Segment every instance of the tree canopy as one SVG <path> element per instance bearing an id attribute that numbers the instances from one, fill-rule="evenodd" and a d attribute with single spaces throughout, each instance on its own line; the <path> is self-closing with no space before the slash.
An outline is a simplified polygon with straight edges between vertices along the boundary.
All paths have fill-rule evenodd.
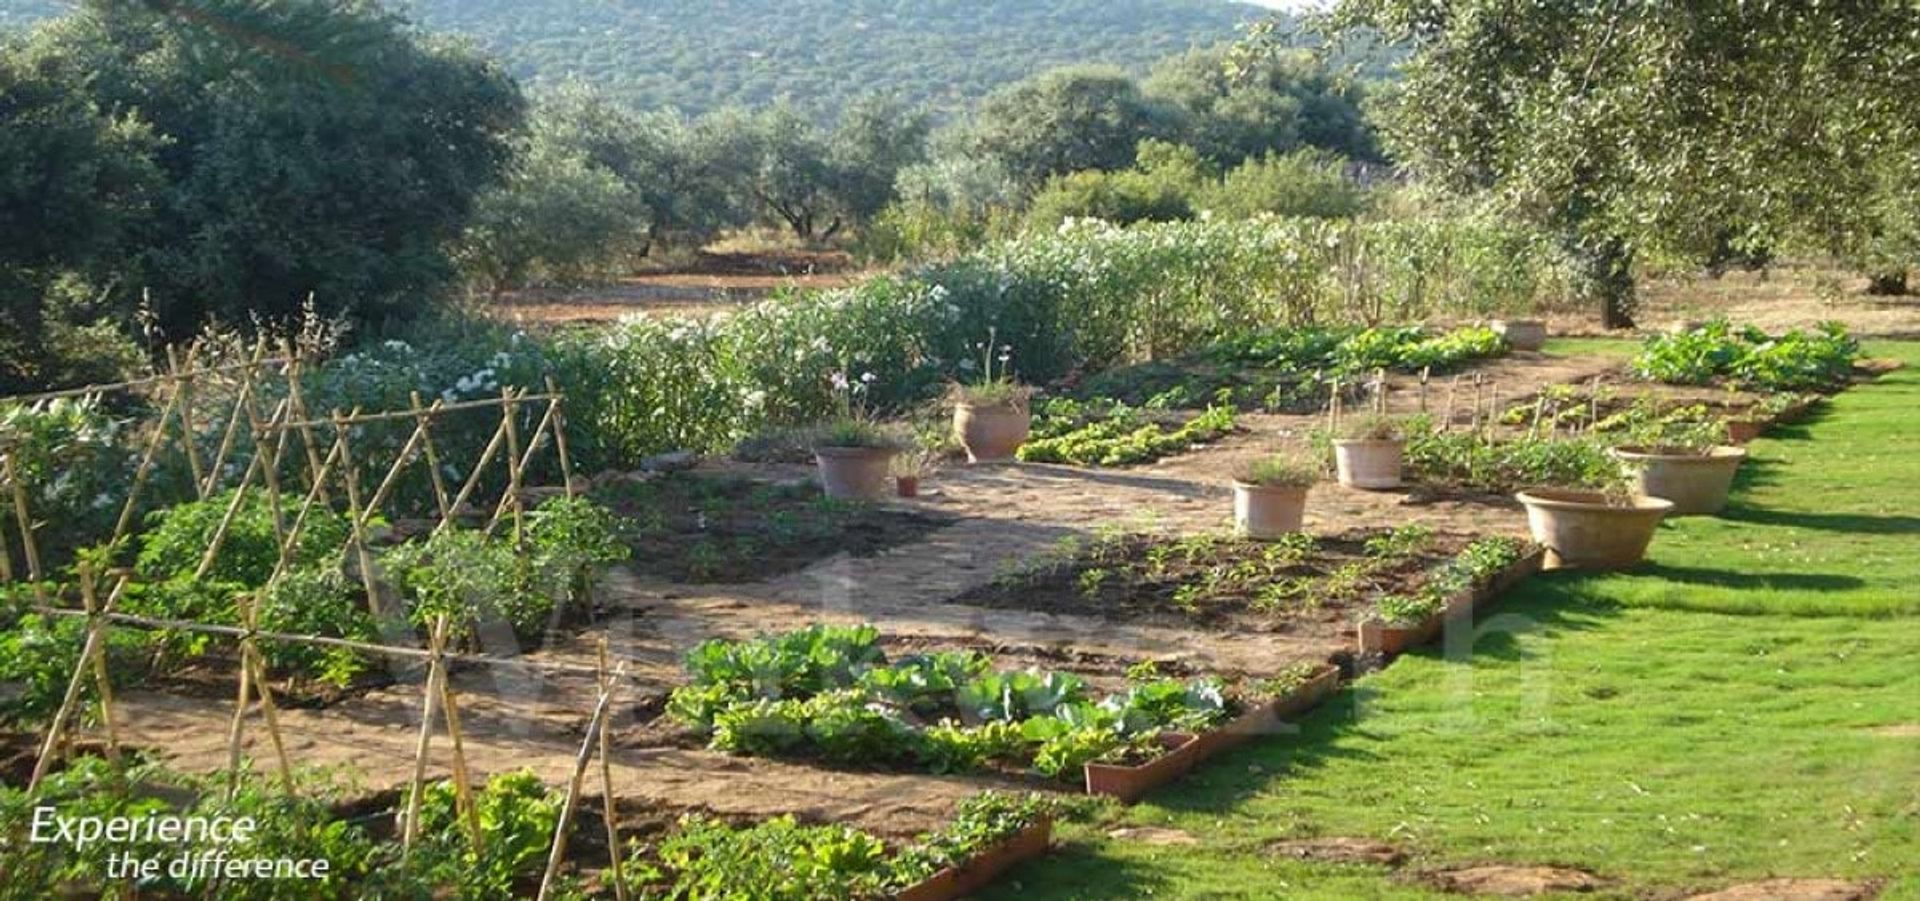
<path id="1" fill-rule="evenodd" d="M 1731 236 L 1736 245 L 1767 246 L 1809 231 L 1831 235 L 1871 227 L 1872 173 L 1920 148 L 1920 9 L 1908 3 L 1802 3 L 1791 0 L 1713 0 L 1689 3 L 1511 2 L 1504 0 L 1345 0 L 1331 21 L 1334 28 L 1361 29 L 1411 48 L 1385 116 L 1390 148 L 1418 176 L 1463 192 L 1489 191 L 1509 209 L 1556 230 L 1583 264 L 1584 281 L 1613 326 L 1630 324 L 1632 259 L 1647 251 L 1701 257 Z M 1913 181 L 1902 186 L 1911 209 Z"/>

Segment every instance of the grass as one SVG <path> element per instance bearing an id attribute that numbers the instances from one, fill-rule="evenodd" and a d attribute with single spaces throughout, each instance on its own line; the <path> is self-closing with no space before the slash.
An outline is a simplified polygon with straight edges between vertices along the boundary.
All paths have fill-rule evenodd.
<path id="1" fill-rule="evenodd" d="M 1601 356 L 1630 357 L 1641 348 L 1642 342 L 1636 339 L 1625 338 L 1563 337 L 1554 337 L 1549 339 L 1543 350 L 1546 355 L 1560 357 L 1583 356 Z"/>
<path id="2" fill-rule="evenodd" d="M 1611 880 L 1602 897 L 1669 895 L 1776 877 L 1881 879 L 1884 899 L 1920 899 L 1920 622 L 1920 467 L 1920 343 L 1870 346 L 1873 355 L 1901 357 L 1910 368 L 1838 397 L 1819 417 L 1754 445 L 1756 457 L 1726 518 L 1686 518 L 1663 527 L 1648 567 L 1626 574 L 1553 574 L 1524 584 L 1463 648 L 1412 654 L 1304 721 L 1300 735 L 1243 749 L 1104 823 L 1071 826 L 1064 851 L 1016 873 L 996 897 L 1439 898 L 1420 873 L 1486 863 L 1577 866 Z M 1348 835 L 1392 842 L 1410 855 L 1401 868 L 1278 860 L 1263 850 L 1276 839 Z M 1146 825 L 1183 830 L 1198 846 L 1163 846 L 1107 837 L 1110 829 Z"/>

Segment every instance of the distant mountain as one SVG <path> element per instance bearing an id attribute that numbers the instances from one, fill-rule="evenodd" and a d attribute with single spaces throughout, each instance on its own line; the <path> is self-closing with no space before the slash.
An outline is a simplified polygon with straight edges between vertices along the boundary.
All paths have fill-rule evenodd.
<path id="1" fill-rule="evenodd" d="M 694 113 L 730 103 L 758 105 L 783 97 L 812 112 L 830 114 L 855 96 L 882 91 L 948 111 L 963 107 L 994 88 L 1049 68 L 1072 63 L 1108 63 L 1139 71 L 1160 57 L 1233 38 L 1239 25 L 1273 12 L 1230 0 L 389 0 L 388 5 L 431 30 L 463 33 L 506 60 L 513 72 L 535 88 L 572 76 L 583 78 L 640 107 L 674 105 Z M 67 8 L 54 0 L 0 0 L 0 27 L 27 23 Z"/>

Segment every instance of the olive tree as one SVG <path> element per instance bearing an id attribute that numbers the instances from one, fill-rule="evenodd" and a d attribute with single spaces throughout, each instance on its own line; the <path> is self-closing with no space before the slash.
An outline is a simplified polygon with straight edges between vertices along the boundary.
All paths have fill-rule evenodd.
<path id="1" fill-rule="evenodd" d="M 1920 101 L 1920 6 L 1889 2 L 1804 3 L 1797 0 L 1695 0 L 1691 2 L 1616 2 L 1612 0 L 1343 0 L 1325 24 L 1334 33 L 1378 35 L 1407 49 L 1402 78 L 1384 110 L 1392 155 L 1419 176 L 1460 192 L 1490 191 L 1506 208 L 1554 231 L 1577 263 L 1584 291 L 1612 328 L 1632 325 L 1634 258 L 1647 251 L 1701 259 L 1733 229 L 1735 245 L 1770 246 L 1802 230 L 1824 231 L 1858 227 L 1848 209 L 1862 204 L 1860 174 L 1886 157 L 1914 154 Z"/>

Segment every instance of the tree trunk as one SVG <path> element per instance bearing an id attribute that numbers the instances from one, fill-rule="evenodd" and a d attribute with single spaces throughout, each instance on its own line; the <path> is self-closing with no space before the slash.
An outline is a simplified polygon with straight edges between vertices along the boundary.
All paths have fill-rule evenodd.
<path id="1" fill-rule="evenodd" d="M 1610 238 L 1591 238 L 1578 242 L 1574 252 L 1576 288 L 1582 299 L 1597 303 L 1603 326 L 1608 329 L 1631 329 L 1635 327 L 1634 315 L 1637 301 L 1632 275 L 1632 252 L 1621 239 Z"/>

